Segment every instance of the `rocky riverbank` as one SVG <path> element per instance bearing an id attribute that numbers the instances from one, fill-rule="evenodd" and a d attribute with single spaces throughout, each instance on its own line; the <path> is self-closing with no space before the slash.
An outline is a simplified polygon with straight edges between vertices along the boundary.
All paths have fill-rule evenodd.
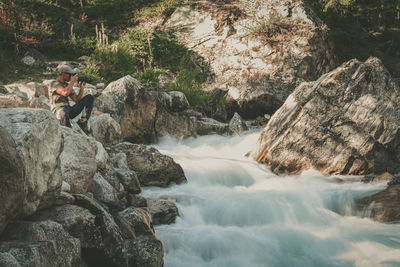
<path id="1" fill-rule="evenodd" d="M 4 205 L 0 215 L 0 263 L 7 266 L 163 266 L 163 246 L 154 233 L 153 225 L 173 223 L 179 212 L 174 203 L 163 199 L 146 199 L 140 195 L 143 186 L 156 186 L 163 187 L 186 182 L 186 177 L 181 167 L 171 158 L 160 153 L 154 148 L 139 143 L 155 142 L 159 137 L 170 135 L 178 138 L 215 133 L 224 134 L 238 134 L 249 128 L 237 113 L 229 123 L 222 123 L 189 109 L 185 95 L 179 92 L 165 92 L 151 91 L 129 75 L 109 84 L 105 89 L 89 86 L 87 92 L 96 96 L 94 116 L 90 120 L 91 136 L 86 136 L 75 124 L 73 129 L 61 126 L 49 109 L 46 84 L 14 84 L 4 86 L 0 97 L 4 104 L 0 110 L 0 175 L 1 200 Z M 34 106 L 30 103 L 40 102 L 41 106 Z"/>

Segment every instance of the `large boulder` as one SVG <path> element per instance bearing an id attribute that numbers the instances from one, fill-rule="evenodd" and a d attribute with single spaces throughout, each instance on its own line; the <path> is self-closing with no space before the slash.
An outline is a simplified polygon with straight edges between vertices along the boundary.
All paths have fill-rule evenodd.
<path id="1" fill-rule="evenodd" d="M 17 186 L 17 188 L 24 187 L 24 198 L 22 206 L 19 210 L 19 216 L 29 215 L 35 212 L 39 205 L 48 205 L 57 198 L 61 190 L 61 171 L 59 158 L 62 150 L 62 145 L 61 128 L 59 122 L 50 111 L 39 109 L 16 108 L 10 109 L 0 109 L 0 126 L 4 128 L 12 137 L 16 145 L 16 150 L 22 161 L 22 171 L 25 175 L 24 181 L 20 181 L 22 185 Z M 12 149 L 6 146 L 4 149 L 10 149 L 10 158 L 16 156 Z M 13 188 L 13 181 L 8 181 L 7 186 L 11 191 Z M 15 197 L 17 206 L 20 198 L 17 193 Z M 18 164 L 17 158 L 13 164 Z M 10 141 L 8 137 L 4 142 Z"/>
<path id="2" fill-rule="evenodd" d="M 187 181 L 182 168 L 171 157 L 161 154 L 157 149 L 144 145 L 125 143 L 121 143 L 108 148 L 109 155 L 113 155 L 117 153 L 125 153 L 127 157 L 127 162 L 130 169 L 135 171 L 142 186 L 155 186 L 166 187 L 171 183 L 181 183 Z"/>
<path id="3" fill-rule="evenodd" d="M 104 89 L 99 97 L 95 101 L 95 107 L 103 113 L 109 113 L 112 118 L 120 124 L 121 128 L 121 137 L 123 140 L 127 139 L 132 141 L 141 142 L 149 142 L 155 139 L 154 124 L 157 107 L 156 96 L 147 93 L 140 82 L 128 75 L 116 81 L 112 82 Z"/>
<path id="4" fill-rule="evenodd" d="M 203 70 L 208 70 L 214 87 L 229 88 L 227 100 L 239 106 L 241 115 L 247 118 L 254 118 L 259 115 L 270 114 L 276 111 L 298 84 L 304 81 L 311 81 L 335 67 L 335 59 L 328 43 L 328 28 L 312 12 L 305 1 L 256 0 L 252 1 L 238 0 L 240 1 L 193 1 L 189 4 L 177 8 L 164 25 L 164 30 L 173 33 L 180 42 L 195 52 L 194 62 Z"/>
<path id="5" fill-rule="evenodd" d="M 328 174 L 363 174 L 388 172 L 397 173 L 400 168 L 400 101 L 400 90 L 378 58 L 369 58 L 365 63 L 355 60 L 350 60 L 333 71 L 322 76 L 317 81 L 301 84 L 288 98 L 285 103 L 273 116 L 261 134 L 258 149 L 255 154 L 255 159 L 270 166 L 274 173 L 298 173 L 305 169 L 312 168 Z"/>
<path id="6" fill-rule="evenodd" d="M 60 224 L 51 221 L 31 222 L 24 222 L 20 221 L 8 226 L 6 231 L 2 238 L 3 242 L 0 242 L 0 251 L 10 253 L 21 266 L 38 266 L 45 267 L 62 266 L 67 267 L 86 266 L 81 257 L 81 249 L 79 240 L 70 236 L 63 228 Z"/>
<path id="7" fill-rule="evenodd" d="M 97 152 L 97 146 L 91 138 L 79 132 L 67 127 L 62 127 L 63 145 L 63 150 L 60 156 L 61 163 L 62 179 L 68 183 L 71 187 L 71 193 L 86 193 L 89 185 L 97 169 L 97 162 L 96 158 Z"/>
<path id="8" fill-rule="evenodd" d="M 2 207 L 0 210 L 0 233 L 2 232 L 7 222 L 15 217 L 19 210 L 22 206 L 25 195 L 25 177 L 24 166 L 16 148 L 15 142 L 10 134 L 4 127 L 0 127 L 0 203 L 2 203 Z"/>

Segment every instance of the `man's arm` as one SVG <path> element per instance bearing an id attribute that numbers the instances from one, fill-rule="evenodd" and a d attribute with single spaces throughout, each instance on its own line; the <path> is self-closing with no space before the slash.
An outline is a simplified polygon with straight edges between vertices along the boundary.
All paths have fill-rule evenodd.
<path id="1" fill-rule="evenodd" d="M 56 93 L 57 93 L 63 96 L 68 97 L 71 93 L 73 89 L 73 86 L 76 82 L 79 76 L 75 75 L 73 76 L 72 76 L 70 81 L 67 87 L 60 87 L 56 89 Z"/>
<path id="2" fill-rule="evenodd" d="M 84 82 L 83 81 L 80 85 L 80 90 L 77 96 L 76 94 L 71 95 L 71 99 L 76 103 L 80 100 L 82 99 L 83 94 L 86 83 Z"/>

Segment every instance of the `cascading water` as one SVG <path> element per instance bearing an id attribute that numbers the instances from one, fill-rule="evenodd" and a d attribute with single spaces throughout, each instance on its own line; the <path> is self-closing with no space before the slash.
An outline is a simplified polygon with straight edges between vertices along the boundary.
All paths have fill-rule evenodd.
<path id="1" fill-rule="evenodd" d="M 360 182 L 338 183 L 314 171 L 306 171 L 300 176 L 279 177 L 273 174 L 265 167 L 243 156 L 255 147 L 260 131 L 233 137 L 207 136 L 178 142 L 171 139 L 164 139 L 156 146 L 162 153 L 172 156 L 183 168 L 188 180 L 187 184 L 172 186 L 166 189 L 146 188 L 142 194 L 148 197 L 166 197 L 176 202 L 180 215 L 173 225 L 156 226 L 156 233 L 163 243 L 165 252 L 165 267 L 173 267 L 238 266 L 242 267 L 269 266 L 400 266 L 400 224 L 389 224 L 379 223 L 369 219 L 354 216 L 354 199 L 379 191 L 384 188 L 385 184 L 365 184 Z"/>

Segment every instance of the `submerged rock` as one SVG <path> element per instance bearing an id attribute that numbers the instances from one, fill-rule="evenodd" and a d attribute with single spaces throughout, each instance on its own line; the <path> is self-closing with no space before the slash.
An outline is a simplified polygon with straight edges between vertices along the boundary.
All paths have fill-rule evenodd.
<path id="1" fill-rule="evenodd" d="M 361 199 L 357 201 L 357 209 L 361 212 L 361 216 L 374 218 L 376 220 L 384 222 L 400 222 L 400 179 L 396 177 L 396 179 L 389 183 L 387 188 L 382 191 L 370 196 Z"/>
<path id="2" fill-rule="evenodd" d="M 309 168 L 313 168 L 328 174 L 349 174 L 362 175 L 387 171 L 395 173 L 400 169 L 399 157 L 400 153 L 400 90 L 378 58 L 370 58 L 364 63 L 353 59 L 343 64 L 333 71 L 322 76 L 317 81 L 301 84 L 288 98 L 285 103 L 273 116 L 263 131 L 259 140 L 260 144 L 254 156 L 258 162 L 267 164 L 276 173 L 298 173 Z"/>

